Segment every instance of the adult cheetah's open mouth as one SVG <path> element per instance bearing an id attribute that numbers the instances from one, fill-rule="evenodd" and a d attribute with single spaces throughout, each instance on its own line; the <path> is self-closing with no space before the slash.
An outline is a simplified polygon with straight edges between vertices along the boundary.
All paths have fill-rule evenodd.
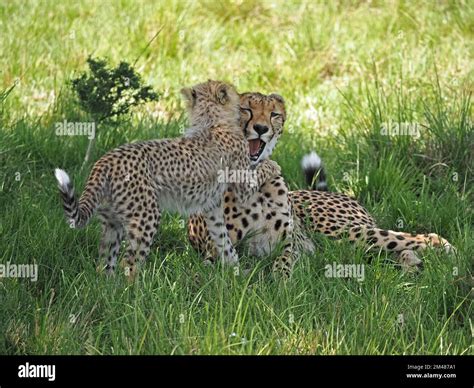
<path id="1" fill-rule="evenodd" d="M 253 162 L 254 161 L 258 160 L 266 145 L 266 143 L 260 139 L 251 139 L 253 140 L 249 140 L 249 148 L 250 158 Z"/>

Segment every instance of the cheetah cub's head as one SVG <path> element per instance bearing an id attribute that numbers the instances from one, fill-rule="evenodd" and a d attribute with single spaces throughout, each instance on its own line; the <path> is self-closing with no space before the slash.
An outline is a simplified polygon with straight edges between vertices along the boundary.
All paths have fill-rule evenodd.
<path id="1" fill-rule="evenodd" d="M 239 96 L 234 87 L 221 81 L 216 81 L 210 80 L 204 83 L 198 84 L 190 88 L 183 88 L 181 92 L 186 101 L 191 127 L 187 133 L 188 135 L 213 126 L 221 126 L 223 125 L 240 130 L 239 122 L 240 114 L 239 110 L 240 104 Z"/>
<path id="2" fill-rule="evenodd" d="M 285 104 L 284 100 L 281 96 L 276 94 L 264 95 L 260 93 L 244 93 L 240 95 L 240 109 L 241 113 L 240 124 L 249 143 L 249 153 L 252 164 L 256 164 L 265 159 L 270 157 L 283 130 L 284 123 L 286 118 Z"/>

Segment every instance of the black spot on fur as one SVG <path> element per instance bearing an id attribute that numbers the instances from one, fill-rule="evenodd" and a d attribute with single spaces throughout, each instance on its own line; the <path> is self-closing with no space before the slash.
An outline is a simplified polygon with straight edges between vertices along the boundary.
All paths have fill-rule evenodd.
<path id="1" fill-rule="evenodd" d="M 280 228 L 282 224 L 282 220 L 277 220 L 275 223 L 275 229 L 277 232 Z"/>
<path id="2" fill-rule="evenodd" d="M 393 249 L 397 246 L 397 242 L 393 241 L 391 242 L 387 245 L 388 250 L 389 249 Z"/>

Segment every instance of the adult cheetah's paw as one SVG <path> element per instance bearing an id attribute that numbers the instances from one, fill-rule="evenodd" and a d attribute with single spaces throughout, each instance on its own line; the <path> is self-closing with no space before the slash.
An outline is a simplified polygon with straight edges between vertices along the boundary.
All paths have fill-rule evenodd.
<path id="1" fill-rule="evenodd" d="M 454 246 L 450 244 L 447 240 L 434 233 L 429 233 L 431 234 L 428 234 L 430 245 L 434 247 L 440 247 L 444 249 L 446 253 L 451 254 L 455 254 L 456 250 Z"/>
<path id="2" fill-rule="evenodd" d="M 420 270 L 422 268 L 423 264 L 422 260 L 420 259 L 415 251 L 411 250 L 404 250 L 400 252 L 399 256 L 398 261 L 401 267 L 404 272 L 416 272 Z"/>
<path id="3" fill-rule="evenodd" d="M 273 264 L 272 269 L 272 274 L 275 279 L 280 280 L 286 281 L 290 279 L 291 275 L 291 268 L 288 267 L 285 263 L 280 260 L 276 260 Z"/>

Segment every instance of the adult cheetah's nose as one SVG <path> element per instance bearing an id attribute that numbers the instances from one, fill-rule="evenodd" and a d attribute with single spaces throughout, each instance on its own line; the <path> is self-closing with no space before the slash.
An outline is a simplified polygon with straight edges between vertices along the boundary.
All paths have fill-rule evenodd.
<path id="1" fill-rule="evenodd" d="M 269 129 L 268 126 L 257 124 L 256 123 L 253 127 L 254 129 L 257 133 L 260 136 L 267 132 L 268 132 Z"/>

